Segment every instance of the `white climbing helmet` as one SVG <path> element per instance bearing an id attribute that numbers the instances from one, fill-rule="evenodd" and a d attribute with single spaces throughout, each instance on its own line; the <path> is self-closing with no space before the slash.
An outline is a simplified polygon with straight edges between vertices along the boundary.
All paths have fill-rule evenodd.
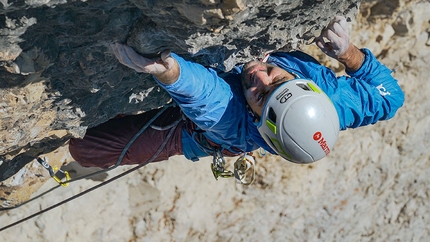
<path id="1" fill-rule="evenodd" d="M 303 164 L 311 163 L 323 158 L 329 153 L 334 146 L 337 140 L 340 128 L 338 114 L 333 104 L 326 94 L 312 81 L 307 79 L 294 79 L 283 84 L 276 89 L 271 95 L 266 103 L 261 117 L 257 126 L 260 133 L 268 145 L 282 157 L 294 163 Z"/>

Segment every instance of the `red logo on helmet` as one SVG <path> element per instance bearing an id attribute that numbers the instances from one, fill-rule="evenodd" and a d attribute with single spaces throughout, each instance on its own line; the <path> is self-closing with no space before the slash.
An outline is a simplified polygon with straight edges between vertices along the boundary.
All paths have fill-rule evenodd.
<path id="1" fill-rule="evenodd" d="M 317 132 L 313 135 L 313 139 L 316 141 L 320 140 L 322 136 L 321 132 Z"/>
<path id="2" fill-rule="evenodd" d="M 330 150 L 329 146 L 328 146 L 326 141 L 322 135 L 322 133 L 321 132 L 317 132 L 313 135 L 313 139 L 318 142 L 318 143 L 322 149 L 325 153 L 327 156 L 330 152 Z"/>

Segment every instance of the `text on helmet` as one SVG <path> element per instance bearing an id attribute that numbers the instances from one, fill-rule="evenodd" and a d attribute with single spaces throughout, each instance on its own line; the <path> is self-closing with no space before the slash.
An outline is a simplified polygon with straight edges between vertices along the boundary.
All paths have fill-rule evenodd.
<path id="1" fill-rule="evenodd" d="M 328 146 L 326 141 L 322 135 L 322 133 L 321 132 L 317 132 L 313 135 L 313 139 L 318 142 L 318 143 L 322 149 L 325 153 L 327 156 L 330 152 L 330 150 L 329 146 Z"/>
<path id="2" fill-rule="evenodd" d="M 283 91 L 276 96 L 276 100 L 279 100 L 281 104 L 285 103 L 286 102 L 292 97 L 292 93 L 291 92 L 290 93 L 288 88 L 285 88 Z"/>

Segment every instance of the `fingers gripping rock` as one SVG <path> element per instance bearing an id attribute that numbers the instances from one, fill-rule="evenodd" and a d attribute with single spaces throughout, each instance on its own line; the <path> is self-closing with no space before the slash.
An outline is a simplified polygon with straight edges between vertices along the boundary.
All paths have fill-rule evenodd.
<path id="1" fill-rule="evenodd" d="M 332 19 L 326 28 L 325 27 L 320 36 L 316 38 L 316 43 L 319 48 L 326 54 L 336 59 L 340 57 L 345 54 L 350 46 L 349 33 L 347 23 L 345 18 L 340 16 L 336 16 L 333 20 Z"/>

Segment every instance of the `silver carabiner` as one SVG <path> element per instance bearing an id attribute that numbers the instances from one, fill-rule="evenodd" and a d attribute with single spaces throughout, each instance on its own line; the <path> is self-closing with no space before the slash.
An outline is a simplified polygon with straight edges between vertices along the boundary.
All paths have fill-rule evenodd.
<path id="1" fill-rule="evenodd" d="M 214 167 L 220 171 L 224 171 L 225 165 L 226 162 L 224 157 L 221 151 L 217 149 L 216 149 L 213 155 L 213 163 Z"/>
<path id="2" fill-rule="evenodd" d="M 211 165 L 211 169 L 216 180 L 218 180 L 218 177 L 227 178 L 233 177 L 234 175 L 234 173 L 230 171 L 226 170 L 225 171 L 225 166 L 226 162 L 224 157 L 221 151 L 217 149 L 213 154 L 213 162 Z"/>
<path id="3" fill-rule="evenodd" d="M 236 179 L 237 182 L 244 185 L 250 185 L 255 179 L 255 160 L 253 156 L 251 155 L 245 154 L 240 157 L 237 160 L 234 164 L 234 175 Z"/>

